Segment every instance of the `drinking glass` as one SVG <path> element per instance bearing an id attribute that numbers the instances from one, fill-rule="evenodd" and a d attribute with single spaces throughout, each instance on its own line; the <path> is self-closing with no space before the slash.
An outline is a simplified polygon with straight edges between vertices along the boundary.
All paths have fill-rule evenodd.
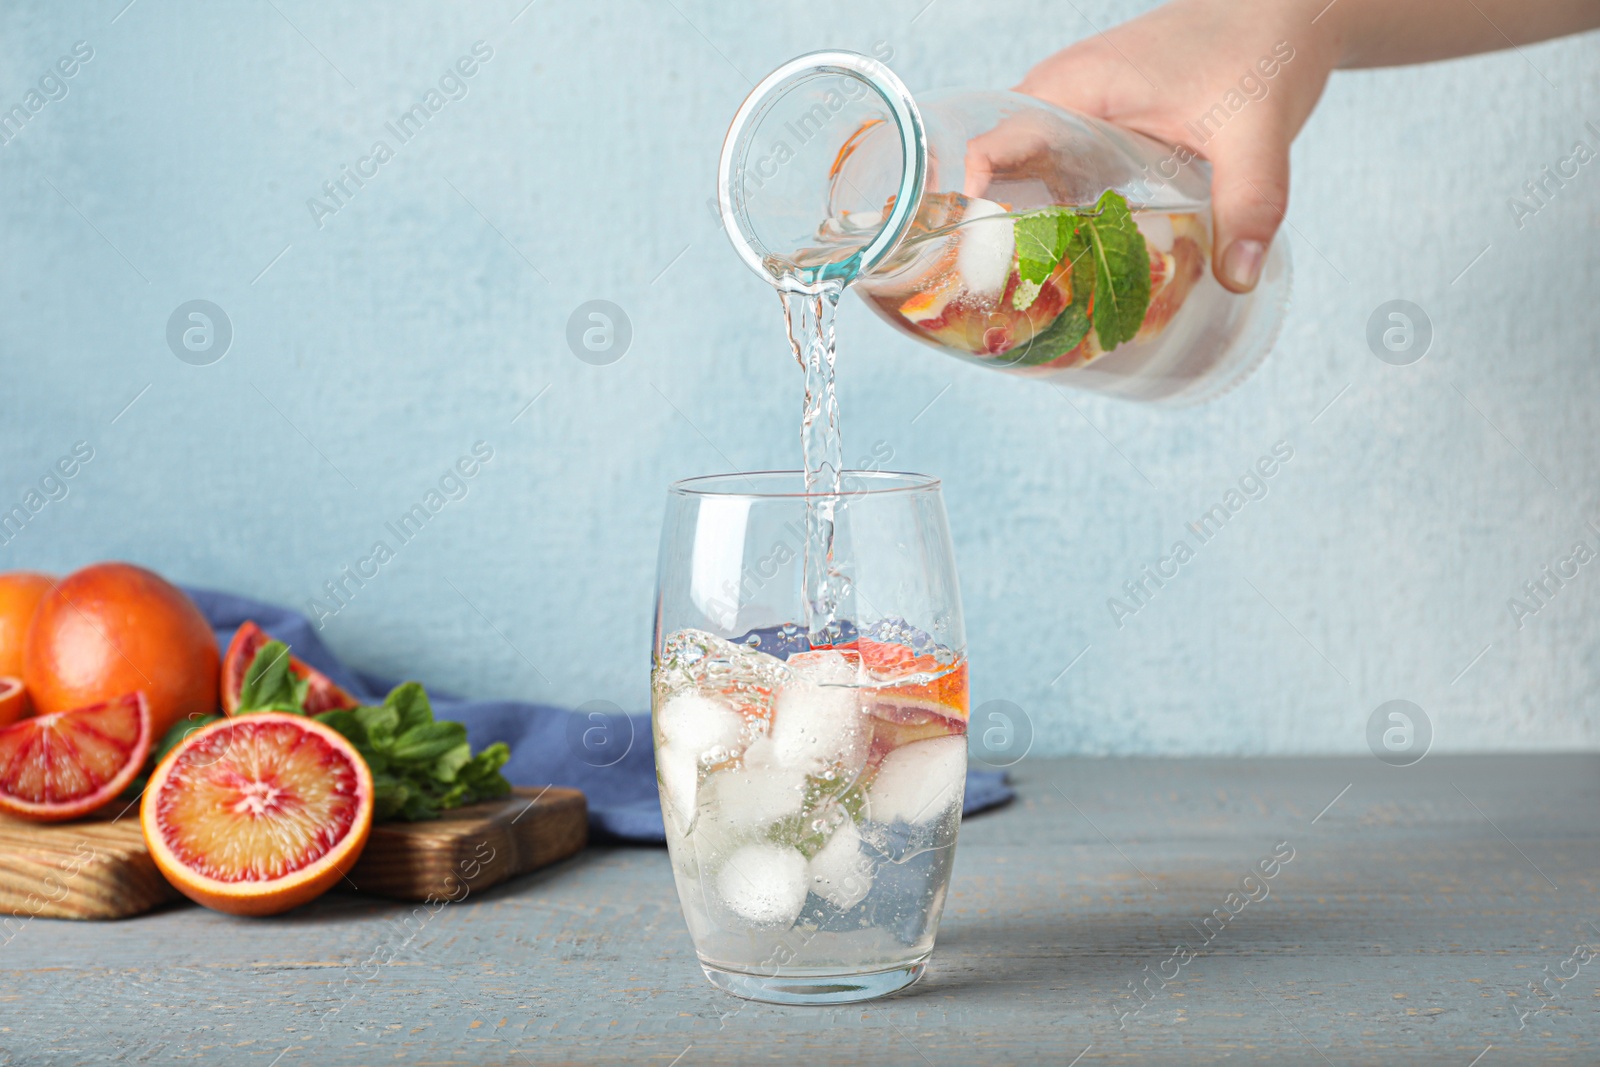
<path id="1" fill-rule="evenodd" d="M 737 996 L 781 1004 L 845 1003 L 884 995 L 914 983 L 925 971 L 947 892 L 965 785 L 968 676 L 956 569 L 938 480 L 917 474 L 846 471 L 832 505 L 831 571 L 838 600 L 832 623 L 813 640 L 804 589 L 808 510 L 824 501 L 805 492 L 802 471 L 696 477 L 671 486 L 660 549 L 652 676 L 653 737 L 668 847 L 684 917 L 704 972 L 714 985 Z"/>

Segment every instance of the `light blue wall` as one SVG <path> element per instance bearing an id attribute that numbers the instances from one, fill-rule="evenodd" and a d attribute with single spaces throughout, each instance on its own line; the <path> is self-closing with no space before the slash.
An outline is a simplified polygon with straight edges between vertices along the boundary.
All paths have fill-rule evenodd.
<path id="1" fill-rule="evenodd" d="M 9 507 L 80 439 L 95 456 L 0 554 L 0 566 L 65 570 L 99 557 L 137 559 L 179 580 L 303 605 L 481 440 L 494 454 L 474 479 L 323 631 L 353 664 L 471 694 L 645 705 L 653 573 L 665 483 L 684 475 L 795 464 L 801 379 L 782 343 L 776 298 L 737 263 L 706 207 L 720 137 L 751 79 L 802 50 L 883 45 L 912 89 L 1011 85 L 1044 51 L 1093 31 L 1074 5 L 1006 0 L 878 3 L 536 2 L 400 3 L 368 4 L 359 18 L 310 0 L 103 3 L 6 5 L 0 13 L 0 103 L 10 107 L 80 39 L 95 55 L 0 153 L 0 502 Z M 1041 751 L 1362 751 L 1369 712 L 1398 696 L 1427 709 L 1442 749 L 1594 747 L 1600 722 L 1600 565 L 1592 564 L 1518 630 L 1506 601 L 1580 538 L 1599 545 L 1600 356 L 1600 162 L 1592 163 L 1519 230 L 1506 200 L 1600 121 L 1600 40 L 1592 37 L 1424 69 L 1338 76 L 1296 150 L 1291 232 L 1298 284 L 1280 349 L 1257 377 L 1216 404 L 1175 414 L 1105 403 L 960 365 L 891 333 L 852 301 L 839 326 L 847 459 L 892 448 L 892 466 L 943 475 L 963 578 L 977 701 L 1008 698 L 1032 714 Z M 1149 606 L 1117 628 L 1106 601 L 1279 440 L 1295 457 Z M 494 55 L 346 206 L 317 225 L 305 203 L 376 140 L 480 39 Z M 1396 368 L 1373 358 L 1362 337 L 1370 311 L 1392 297 L 1424 306 L 1438 334 L 1423 362 Z M 580 363 L 564 341 L 568 315 L 590 298 L 616 301 L 633 321 L 632 350 L 610 367 Z M 167 348 L 167 317 L 192 298 L 225 308 L 235 335 L 220 363 L 191 367 Z M 1141 6 L 1090 1 L 1081 12 L 1104 27 Z"/>

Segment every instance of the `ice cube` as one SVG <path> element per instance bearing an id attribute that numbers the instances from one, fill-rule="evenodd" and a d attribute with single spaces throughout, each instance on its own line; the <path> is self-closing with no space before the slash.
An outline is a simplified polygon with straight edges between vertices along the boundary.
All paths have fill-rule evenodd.
<path id="1" fill-rule="evenodd" d="M 689 690 L 673 695 L 660 704 L 656 711 L 657 724 L 664 744 L 712 763 L 732 758 L 737 752 L 746 720 L 722 702 Z"/>
<path id="2" fill-rule="evenodd" d="M 704 631 L 685 629 L 669 635 L 663 643 L 652 680 L 658 704 L 673 695 L 685 692 L 714 693 L 736 711 L 748 717 L 770 718 L 774 696 L 787 680 L 790 672 L 783 661 L 774 656 L 726 640 Z"/>
<path id="3" fill-rule="evenodd" d="M 707 780 L 707 787 L 716 790 L 711 802 L 720 813 L 720 817 L 736 828 L 760 828 L 800 812 L 806 797 L 807 773 L 805 768 L 784 764 L 776 760 L 771 739 L 759 738 L 749 746 L 740 765 L 719 771 Z"/>
<path id="4" fill-rule="evenodd" d="M 801 652 L 790 656 L 786 665 L 793 674 L 818 684 L 837 686 L 855 686 L 861 682 L 862 657 L 855 649 L 820 649 L 812 651 Z"/>
<path id="5" fill-rule="evenodd" d="M 1134 216 L 1135 224 L 1148 244 L 1163 253 L 1171 253 L 1175 238 L 1174 226 L 1169 215 L 1157 212 L 1142 212 Z"/>
<path id="6" fill-rule="evenodd" d="M 659 747 L 656 753 L 657 766 L 664 800 L 663 811 L 676 820 L 676 826 L 680 833 L 687 833 L 692 824 L 696 808 L 698 783 L 699 763 L 696 753 L 667 744 Z"/>
<path id="7" fill-rule="evenodd" d="M 731 855 L 716 877 L 718 894 L 733 913 L 755 927 L 790 927 L 800 913 L 807 895 L 807 862 L 800 852 L 792 848 L 766 843 L 752 843 L 742 847 Z"/>
<path id="8" fill-rule="evenodd" d="M 859 831 L 853 822 L 845 821 L 834 832 L 827 842 L 809 861 L 807 870 L 810 890 L 842 911 L 849 910 L 866 897 L 873 884 L 873 861 L 861 851 L 862 839 Z"/>
<path id="9" fill-rule="evenodd" d="M 773 756 L 782 766 L 802 768 L 809 773 L 819 773 L 828 765 L 842 763 L 849 774 L 859 770 L 865 759 L 864 725 L 860 694 L 861 666 L 858 654 L 829 650 L 804 653 L 790 657 L 791 680 L 778 695 L 772 725 L 771 737 Z"/>
<path id="10" fill-rule="evenodd" d="M 1000 204 L 981 198 L 970 198 L 958 232 L 957 269 L 967 289 L 976 294 L 989 294 L 1001 290 L 1006 284 L 1012 265 L 1015 239 L 1013 223 Z"/>
<path id="11" fill-rule="evenodd" d="M 967 751 L 965 735 L 952 735 L 919 741 L 896 748 L 885 756 L 867 792 L 867 812 L 872 820 L 882 823 L 904 822 L 914 826 L 932 822 L 960 803 L 964 792 Z"/>

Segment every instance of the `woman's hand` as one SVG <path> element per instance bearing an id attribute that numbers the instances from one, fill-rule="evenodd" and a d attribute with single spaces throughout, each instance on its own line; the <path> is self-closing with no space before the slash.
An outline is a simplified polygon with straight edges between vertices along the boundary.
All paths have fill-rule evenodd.
<path id="1" fill-rule="evenodd" d="M 1175 0 L 1145 15 L 1078 42 L 1035 66 L 1018 87 L 1019 91 L 1186 147 L 1211 162 L 1215 227 L 1214 270 L 1220 282 L 1238 292 L 1252 288 L 1289 201 L 1289 145 L 1311 114 L 1334 67 L 1373 67 L 1425 62 L 1527 44 L 1600 26 L 1600 2 L 1592 0 L 1380 0 Z"/>
<path id="2" fill-rule="evenodd" d="M 1340 54 L 1337 30 L 1312 24 L 1319 11 L 1298 0 L 1176 0 L 1141 17 L 1078 42 L 1035 66 L 1016 89 L 1051 103 L 1105 119 L 1188 149 L 1211 162 L 1214 223 L 1214 273 L 1227 288 L 1242 293 L 1255 287 L 1269 245 L 1285 214 L 1289 190 L 1289 146 L 1313 109 Z"/>

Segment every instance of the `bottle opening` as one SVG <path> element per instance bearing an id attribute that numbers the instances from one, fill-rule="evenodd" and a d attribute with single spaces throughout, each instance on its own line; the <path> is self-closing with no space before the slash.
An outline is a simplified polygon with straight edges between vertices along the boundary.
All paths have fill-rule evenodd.
<path id="1" fill-rule="evenodd" d="M 907 89 L 885 65 L 869 56 L 843 51 L 811 53 L 788 62 L 767 76 L 742 103 L 725 139 L 719 167 L 719 207 L 728 237 L 747 266 L 771 283 L 812 285 L 826 281 L 846 281 L 873 270 L 894 250 L 915 216 L 927 175 L 927 144 L 921 116 Z M 886 155 L 872 167 L 855 167 L 841 180 L 843 162 L 859 150 Z"/>

